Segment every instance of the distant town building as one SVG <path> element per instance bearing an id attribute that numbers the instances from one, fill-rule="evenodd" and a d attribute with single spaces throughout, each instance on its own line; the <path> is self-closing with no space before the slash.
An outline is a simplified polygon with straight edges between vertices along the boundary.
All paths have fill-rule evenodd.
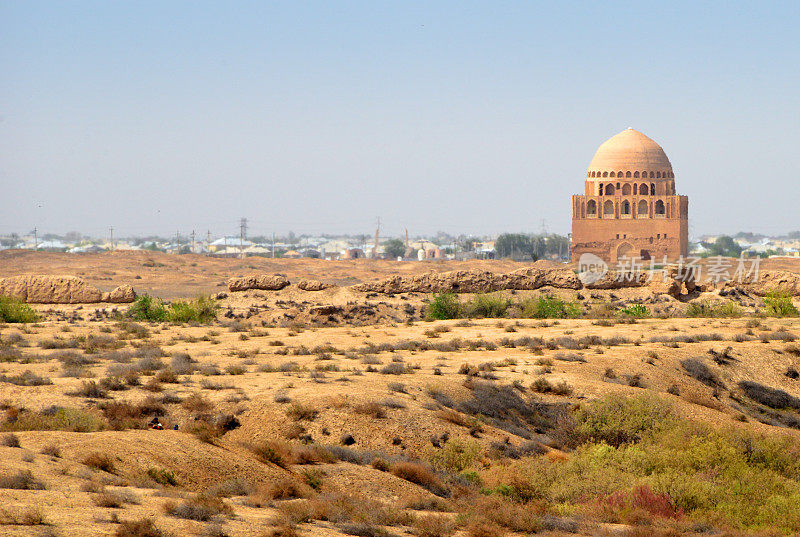
<path id="1" fill-rule="evenodd" d="M 572 196 L 572 257 L 576 262 L 583 253 L 591 253 L 611 264 L 623 258 L 661 259 L 666 256 L 669 261 L 688 254 L 688 197 L 676 194 L 673 168 L 663 149 L 654 141 L 640 132 L 630 128 L 605 141 L 598 149 L 588 168 L 584 194 Z"/>

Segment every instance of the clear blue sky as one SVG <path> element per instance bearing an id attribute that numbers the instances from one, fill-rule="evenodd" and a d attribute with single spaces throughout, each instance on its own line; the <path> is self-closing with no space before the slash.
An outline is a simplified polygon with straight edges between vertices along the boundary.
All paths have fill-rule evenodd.
<path id="1" fill-rule="evenodd" d="M 582 192 L 586 168 L 598 145 L 628 125 L 660 142 L 673 163 L 678 191 L 690 197 L 691 234 L 748 230 L 777 233 L 800 228 L 800 2 L 195 2 L 57 2 L 5 1 L 0 10 L 0 232 L 73 231 L 102 235 L 113 224 L 116 234 L 236 232 L 239 216 L 251 219 L 251 234 L 295 232 L 371 232 L 379 215 L 390 233 L 536 231 L 570 231 L 570 195 Z"/>

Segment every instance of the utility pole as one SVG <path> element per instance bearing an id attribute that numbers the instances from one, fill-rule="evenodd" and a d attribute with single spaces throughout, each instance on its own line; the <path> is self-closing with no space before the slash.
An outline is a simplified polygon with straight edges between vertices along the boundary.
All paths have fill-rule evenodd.
<path id="1" fill-rule="evenodd" d="M 210 242 L 211 237 L 210 230 L 208 230 L 207 233 L 207 255 L 210 255 L 211 251 L 210 250 Z"/>
<path id="2" fill-rule="evenodd" d="M 241 218 L 240 223 L 240 255 L 243 260 L 244 258 L 243 243 L 245 239 L 247 230 L 247 218 Z"/>
<path id="3" fill-rule="evenodd" d="M 34 229 L 34 251 L 38 251 L 38 230 L 36 226 Z"/>
<path id="4" fill-rule="evenodd" d="M 111 247 L 112 252 L 114 249 L 113 229 L 113 226 L 110 226 L 110 236 L 109 240 Z"/>
<path id="5" fill-rule="evenodd" d="M 195 253 L 195 232 L 196 231 L 192 230 L 191 237 L 191 253 Z"/>
<path id="6" fill-rule="evenodd" d="M 273 230 L 272 237 L 272 258 L 275 258 L 275 233 Z"/>
<path id="7" fill-rule="evenodd" d="M 374 243 L 373 258 L 378 260 L 379 233 L 380 231 L 380 217 L 377 217 L 376 222 L 376 229 Z"/>
<path id="8" fill-rule="evenodd" d="M 180 254 L 180 240 L 179 231 L 176 231 L 176 254 Z"/>

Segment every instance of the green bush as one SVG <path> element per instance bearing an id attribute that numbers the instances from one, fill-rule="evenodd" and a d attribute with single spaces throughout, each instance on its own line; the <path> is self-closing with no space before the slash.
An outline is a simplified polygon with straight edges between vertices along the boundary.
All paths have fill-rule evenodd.
<path id="1" fill-rule="evenodd" d="M 201 295 L 192 300 L 179 300 L 167 306 L 158 298 L 147 295 L 140 295 L 128 310 L 128 316 L 134 320 L 141 321 L 161 322 L 168 321 L 182 323 L 191 322 L 208 323 L 214 320 L 219 306 L 213 298 Z"/>
<path id="2" fill-rule="evenodd" d="M 527 301 L 522 304 L 522 316 L 528 318 L 538 318 L 542 319 L 549 318 L 567 318 L 578 317 L 581 313 L 580 305 L 562 300 L 556 297 L 543 297 Z"/>
<path id="3" fill-rule="evenodd" d="M 173 303 L 169 306 L 168 313 L 168 319 L 173 322 L 188 322 L 209 323 L 216 319 L 216 313 L 219 307 L 215 300 L 208 296 L 201 295 L 192 300 L 186 301 L 180 300 Z"/>
<path id="4" fill-rule="evenodd" d="M 168 320 L 168 311 L 160 299 L 145 294 L 139 296 L 130 307 L 128 310 L 128 316 L 135 320 L 142 321 L 160 322 Z"/>
<path id="5" fill-rule="evenodd" d="M 442 293 L 440 294 L 434 294 L 432 300 L 428 305 L 426 309 L 426 315 L 429 319 L 442 320 L 459 318 L 461 312 L 462 306 L 458 296 L 454 293 Z"/>
<path id="6" fill-rule="evenodd" d="M 672 412 L 670 407 L 663 401 L 654 397 L 644 396 L 629 398 L 614 395 L 603 398 L 580 408 L 575 415 L 576 423 L 576 431 L 581 439 L 596 442 L 601 442 L 617 447 L 624 444 L 635 443 L 642 439 L 642 435 L 656 432 L 668 424 L 672 419 Z"/>
<path id="7" fill-rule="evenodd" d="M 694 302 L 688 306 L 686 314 L 689 317 L 722 318 L 734 318 L 742 316 L 742 310 L 734 303 L 729 301 L 713 303 L 709 301 Z"/>
<path id="8" fill-rule="evenodd" d="M 593 437 L 570 454 L 568 461 L 550 460 L 546 457 L 522 459 L 510 465 L 507 471 L 509 485 L 528 489 L 528 494 L 547 502 L 558 504 L 568 511 L 596 513 L 597 506 L 611 495 L 629 495 L 642 487 L 648 487 L 656 497 L 683 512 L 688 523 L 779 535 L 794 535 L 800 532 L 800 458 L 796 441 L 792 436 L 772 433 L 762 435 L 697 423 L 672 415 L 669 405 L 657 399 L 638 397 L 632 400 L 610 398 L 586 405 L 578 414 L 578 427 L 585 427 L 594 433 Z M 604 440 L 610 431 L 612 440 L 619 438 L 615 430 L 639 440 L 611 445 Z"/>
<path id="9" fill-rule="evenodd" d="M 485 318 L 498 318 L 505 317 L 510 306 L 511 302 L 503 297 L 500 293 L 493 294 L 476 294 L 471 301 L 466 307 L 466 316 L 470 317 Z"/>
<path id="10" fill-rule="evenodd" d="M 482 454 L 482 450 L 481 445 L 477 442 L 472 440 L 456 439 L 449 439 L 441 448 L 435 451 L 431 457 L 431 463 L 435 468 L 453 473 L 460 473 L 472 467 Z"/>
<path id="11" fill-rule="evenodd" d="M 800 311 L 796 308 L 792 302 L 792 295 L 783 290 L 776 289 L 769 292 L 764 298 L 764 302 L 766 306 L 766 311 L 767 315 L 777 317 L 794 317 L 800 315 Z"/>
<path id="12" fill-rule="evenodd" d="M 147 474 L 154 482 L 164 485 L 169 485 L 173 486 L 177 485 L 177 480 L 173 472 L 162 468 L 150 468 L 147 470 Z"/>
<path id="13" fill-rule="evenodd" d="M 36 321 L 37 317 L 36 313 L 31 307 L 14 297 L 0 296 L 0 322 L 11 323 L 32 323 Z"/>
<path id="14" fill-rule="evenodd" d="M 22 411 L 12 417 L 7 418 L 5 422 L 0 423 L 0 431 L 57 430 L 80 432 L 92 432 L 102 430 L 107 427 L 107 422 L 99 416 L 91 412 L 75 408 L 53 406 L 39 411 Z"/>
<path id="15" fill-rule="evenodd" d="M 650 316 L 650 311 L 647 307 L 642 304 L 635 304 L 622 309 L 620 313 L 625 316 L 636 318 L 645 318 Z"/>

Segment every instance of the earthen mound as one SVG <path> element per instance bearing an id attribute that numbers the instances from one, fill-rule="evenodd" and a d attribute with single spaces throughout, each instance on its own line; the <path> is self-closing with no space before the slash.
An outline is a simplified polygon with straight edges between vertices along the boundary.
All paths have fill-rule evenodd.
<path id="1" fill-rule="evenodd" d="M 410 292 L 435 293 L 447 292 L 464 293 L 483 293 L 504 290 L 532 290 L 547 286 L 569 289 L 581 289 L 581 284 L 577 276 L 570 270 L 565 268 L 553 269 L 542 269 L 531 267 L 504 274 L 498 274 L 488 271 L 454 271 L 439 273 L 429 273 L 411 277 L 395 276 L 375 282 L 369 282 L 352 286 L 355 291 L 384 293 L 389 294 Z"/>
<path id="2" fill-rule="evenodd" d="M 335 286 L 332 284 L 327 284 L 315 279 L 302 279 L 297 283 L 297 287 L 302 290 L 309 291 L 319 291 L 330 288 Z"/>
<path id="3" fill-rule="evenodd" d="M 240 291 L 244 291 L 252 289 L 263 290 L 280 290 L 286 287 L 290 284 L 289 280 L 285 277 L 280 275 L 269 275 L 264 274 L 260 275 L 253 275 L 241 277 L 236 277 L 228 279 L 228 288 L 231 292 Z"/>
<path id="4" fill-rule="evenodd" d="M 27 303 L 50 304 L 72 304 L 101 302 L 102 294 L 97 288 L 74 276 L 26 275 L 24 276 L 14 276 L 0 279 L 0 295 L 13 296 Z"/>

